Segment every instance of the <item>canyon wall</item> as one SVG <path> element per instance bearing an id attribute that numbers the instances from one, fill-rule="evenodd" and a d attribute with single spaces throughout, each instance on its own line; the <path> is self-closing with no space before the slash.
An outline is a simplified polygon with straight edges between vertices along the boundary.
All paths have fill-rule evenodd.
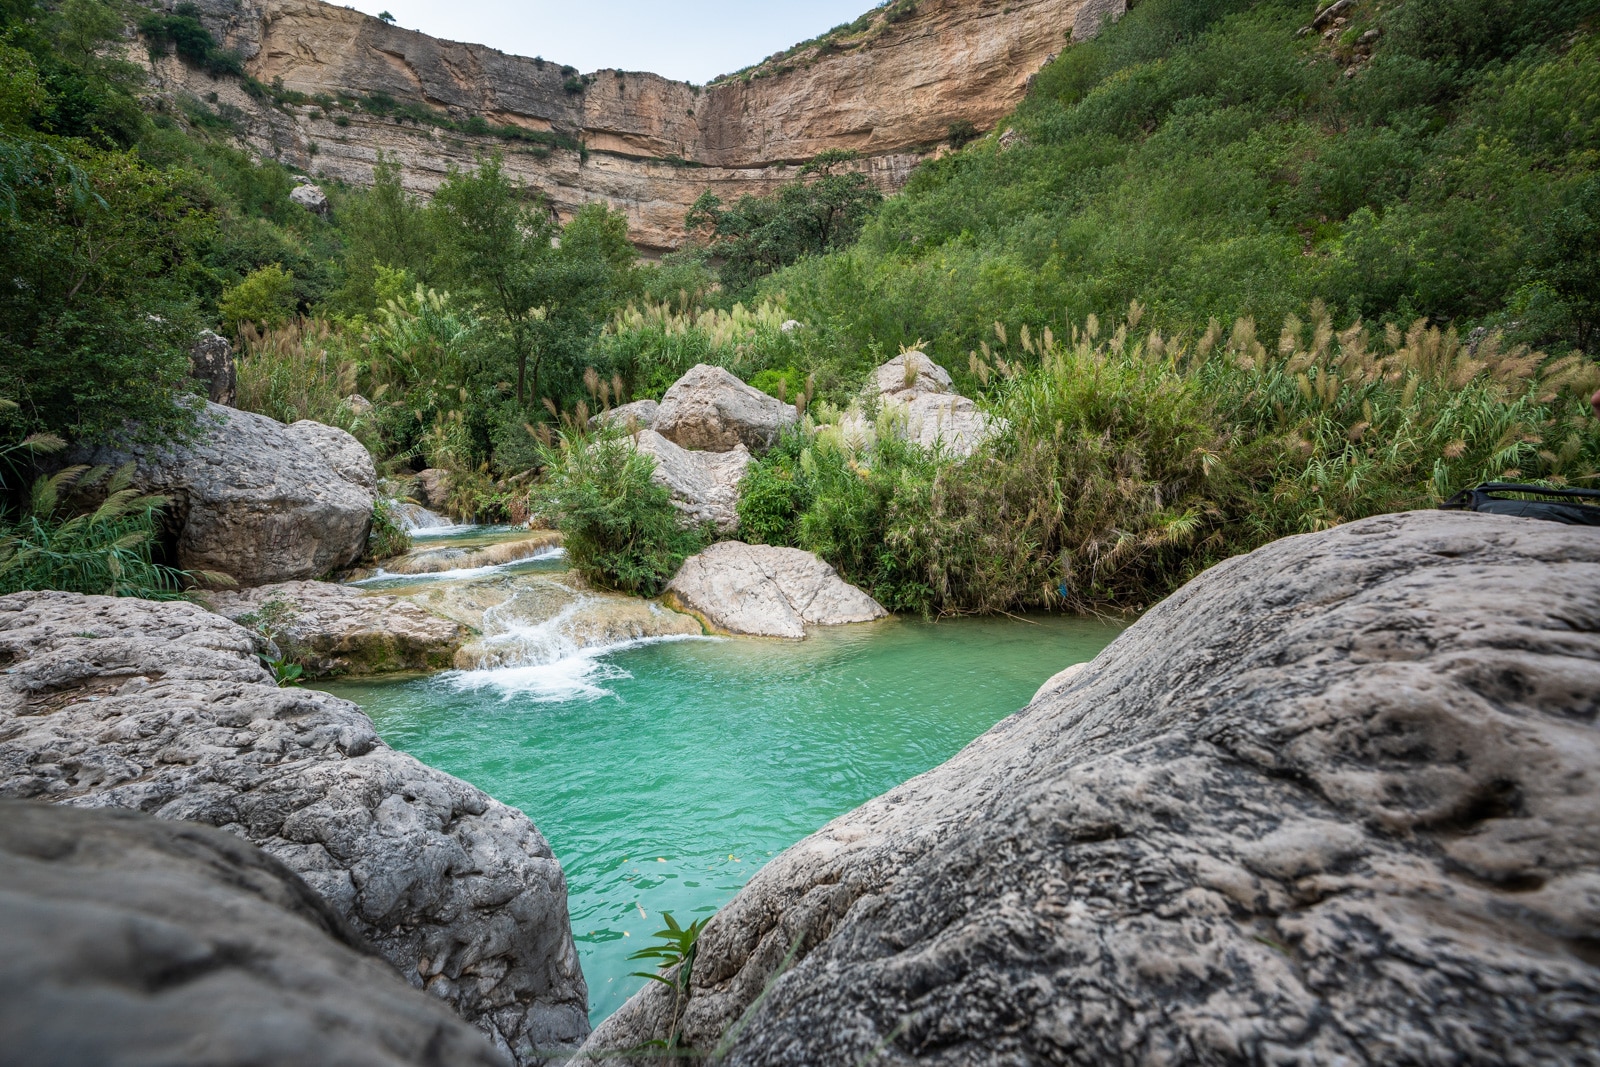
<path id="1" fill-rule="evenodd" d="M 725 198 L 769 192 L 817 154 L 836 149 L 859 152 L 861 166 L 885 192 L 899 188 L 919 161 L 942 149 L 956 125 L 988 130 L 1021 100 L 1029 78 L 1073 38 L 1089 36 L 1127 7 L 1124 0 L 897 0 L 859 32 L 774 58 L 746 73 L 703 88 L 649 74 L 606 70 L 585 76 L 555 62 L 509 55 L 488 47 L 438 40 L 320 0 L 200 0 L 202 15 L 217 38 L 244 58 L 246 72 L 270 93 L 230 77 L 215 78 L 168 55 L 149 60 L 156 93 L 230 116 L 252 149 L 311 174 L 359 185 L 370 183 L 379 152 L 399 161 L 407 188 L 428 195 L 449 172 L 500 149 L 513 176 L 542 191 L 563 219 L 589 201 L 602 200 L 626 214 L 635 243 L 648 250 L 669 250 L 682 242 L 684 213 L 707 189 Z M 500 134 L 508 128 L 560 140 L 551 146 Z M 399 103 L 398 110 L 366 105 L 374 97 Z"/>

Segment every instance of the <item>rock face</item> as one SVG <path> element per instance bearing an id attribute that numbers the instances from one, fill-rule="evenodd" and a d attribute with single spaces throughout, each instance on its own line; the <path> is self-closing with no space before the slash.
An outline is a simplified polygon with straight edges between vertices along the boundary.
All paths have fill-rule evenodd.
<path id="1" fill-rule="evenodd" d="M 374 460 L 365 447 L 351 434 L 341 429 L 310 420 L 301 420 L 288 426 L 286 430 L 288 434 L 321 454 L 325 460 L 342 478 L 375 494 L 377 490 L 377 475 Z"/>
<path id="2" fill-rule="evenodd" d="M 669 604 L 697 614 L 716 630 L 736 635 L 804 639 L 807 626 L 827 626 L 870 621 L 886 617 L 887 612 L 868 594 L 842 580 L 834 569 L 813 554 L 796 549 L 721 541 L 687 560 L 668 587 Z"/>
<path id="3" fill-rule="evenodd" d="M 751 387 L 723 368 L 701 364 L 694 367 L 667 390 L 650 428 L 684 449 L 729 452 L 742 445 L 755 452 L 763 452 L 776 444 L 784 428 L 795 424 L 799 419 L 794 407 Z"/>
<path id="4" fill-rule="evenodd" d="M 449 669 L 457 651 L 470 635 L 461 624 L 432 614 L 413 603 L 390 596 L 365 596 L 348 586 L 312 581 L 273 584 L 237 593 L 221 591 L 206 596 L 215 612 L 253 629 L 267 630 L 283 655 L 306 668 L 307 677 L 352 676 Z"/>
<path id="5" fill-rule="evenodd" d="M 703 89 L 654 75 L 608 70 L 581 79 L 558 63 L 507 55 L 491 48 L 439 40 L 316 0 L 199 0 L 206 24 L 226 46 L 244 55 L 249 75 L 309 95 L 383 95 L 428 107 L 457 128 L 409 122 L 369 109 L 258 101 L 232 79 L 215 79 L 169 55 L 152 62 L 152 82 L 164 94 L 219 95 L 218 103 L 241 109 L 245 140 L 260 153 L 350 184 L 369 184 L 379 151 L 399 160 L 407 189 L 431 195 L 453 165 L 465 169 L 506 141 L 465 127 L 471 118 L 557 136 L 547 156 L 508 150 L 504 164 L 511 176 L 543 192 L 564 220 L 595 199 L 627 214 L 633 241 L 652 250 L 674 248 L 684 239 L 684 214 L 700 194 L 710 190 L 729 203 L 746 194 L 766 194 L 797 175 L 799 165 L 832 148 L 859 152 L 864 170 L 887 192 L 902 186 L 914 166 L 960 122 L 988 130 L 1022 99 L 1028 78 L 1066 44 L 1065 33 L 1085 37 L 1120 0 L 922 0 L 890 21 L 886 11 L 860 33 L 804 50 Z M 150 63 L 145 48 L 135 44 L 128 58 Z"/>
<path id="6" fill-rule="evenodd" d="M 359 707 L 317 691 L 275 688 L 256 657 L 256 638 L 242 627 L 192 604 L 26 592 L 0 600 L 0 797 L 43 800 L 83 807 L 117 807 L 220 827 L 256 844 L 301 876 L 411 983 L 446 1001 L 521 1062 L 533 1062 L 528 1049 L 573 1044 L 587 1033 L 587 993 L 571 939 L 563 871 L 531 820 L 476 789 L 383 745 Z"/>
<path id="7" fill-rule="evenodd" d="M 711 1049 L 738 1019 L 721 1064 L 1301 1063 L 1595 1064 L 1600 1004 L 1600 539 L 1575 527 L 1515 518 L 1434 512 L 1380 517 L 1276 543 L 1213 568 L 1145 616 L 1098 657 L 943 765 L 846 815 L 769 863 L 703 931 L 680 1029 L 691 1048 Z M 671 1026 L 670 991 L 651 985 L 595 1031 L 587 1051 L 630 1049 Z"/>
<path id="8" fill-rule="evenodd" d="M 85 811 L 30 803 L 0 802 L 0 1042 L 0 1059 L 14 1064 L 207 1064 L 229 1067 L 491 1065 L 509 1062 L 442 1003 L 407 986 L 337 914 L 284 865 L 234 835 L 191 823 L 171 822 L 124 811 Z"/>
<path id="9" fill-rule="evenodd" d="M 207 403 L 192 443 L 148 450 L 105 447 L 81 457 L 85 461 L 116 466 L 136 461 L 135 485 L 143 491 L 166 494 L 176 533 L 176 562 L 182 569 L 223 572 L 246 586 L 317 577 L 355 562 L 364 551 L 374 503 L 372 461 L 355 439 L 335 428 L 305 423 L 289 428 L 267 417 Z"/>
<path id="10" fill-rule="evenodd" d="M 190 352 L 190 376 L 203 384 L 208 401 L 230 408 L 236 400 L 237 374 L 231 343 L 225 338 L 209 330 L 204 330 Z"/>
<path id="11" fill-rule="evenodd" d="M 727 452 L 687 451 L 653 430 L 642 430 L 635 437 L 636 447 L 655 458 L 657 465 L 652 478 L 671 492 L 673 502 L 689 525 L 699 526 L 709 522 L 721 533 L 730 533 L 738 527 L 738 485 L 753 458 L 742 443 Z"/>

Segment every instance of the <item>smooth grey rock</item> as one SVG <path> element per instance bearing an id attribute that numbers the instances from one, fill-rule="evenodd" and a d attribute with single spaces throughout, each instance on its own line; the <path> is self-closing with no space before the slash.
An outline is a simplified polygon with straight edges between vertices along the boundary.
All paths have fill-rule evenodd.
<path id="1" fill-rule="evenodd" d="M 314 214 L 321 216 L 327 216 L 330 211 L 329 201 L 324 191 L 315 184 L 303 183 L 294 188 L 289 194 L 289 199 Z"/>
<path id="2" fill-rule="evenodd" d="M 203 330 L 190 352 L 190 377 L 204 384 L 207 398 L 214 404 L 231 407 L 236 400 L 237 372 L 231 342 L 211 330 Z"/>
<path id="3" fill-rule="evenodd" d="M 287 434 L 319 452 L 329 464 L 346 480 L 375 494 L 377 490 L 377 475 L 374 460 L 364 445 L 356 438 L 345 430 L 311 420 L 301 420 L 286 427 Z"/>
<path id="4" fill-rule="evenodd" d="M 165 821 L 126 811 L 90 811 L 10 801 L 0 803 L 0 1063 L 8 1065 L 190 1065 L 212 1067 L 330 1067 L 508 1063 L 481 1035 L 437 1000 L 408 987 L 353 929 L 286 866 L 232 834 L 192 823 Z"/>
<path id="5" fill-rule="evenodd" d="M 0 600 L 0 796 L 89 807 L 119 807 L 221 827 L 262 847 L 302 877 L 412 983 L 448 1002 L 526 1064 L 530 1049 L 576 1044 L 588 1032 L 586 988 L 571 939 L 564 874 L 531 820 L 469 785 L 385 746 L 358 706 L 314 690 L 276 688 L 257 659 L 255 635 L 198 605 L 49 593 L 22 593 Z"/>
<path id="6" fill-rule="evenodd" d="M 458 649 L 471 636 L 465 626 L 428 612 L 411 601 L 391 596 L 368 596 L 349 586 L 315 581 L 302 581 L 265 586 L 239 592 L 209 592 L 205 598 L 216 613 L 268 634 L 283 654 L 306 669 L 307 677 L 353 676 L 450 669 Z"/>
<path id="7" fill-rule="evenodd" d="M 723 368 L 703 364 L 695 366 L 669 388 L 660 404 L 652 429 L 684 449 L 729 452 L 742 445 L 754 452 L 762 452 L 776 444 L 784 428 L 799 421 L 794 407 L 751 387 Z"/>
<path id="8" fill-rule="evenodd" d="M 454 487 L 451 472 L 442 469 L 430 468 L 417 474 L 413 480 L 414 492 L 419 502 L 431 510 L 444 512 L 448 510 L 449 500 Z"/>
<path id="9" fill-rule="evenodd" d="M 688 524 L 697 527 L 710 522 L 719 533 L 730 533 L 737 529 L 738 485 L 753 458 L 742 442 L 726 452 L 688 451 L 653 430 L 642 430 L 634 438 L 637 449 L 652 456 L 657 463 L 652 479 L 669 489 L 673 503 Z"/>
<path id="10" fill-rule="evenodd" d="M 737 1021 L 721 1065 L 964 1064 L 1596 1064 L 1600 1053 L 1600 538 L 1585 529 L 1520 518 L 1427 511 L 1375 518 L 1279 542 L 1212 568 L 1140 619 L 1090 665 L 984 735 L 948 763 L 847 814 L 770 862 L 702 932 L 681 1028 L 689 1048 L 711 1050 Z M 586 1053 L 635 1048 L 671 1026 L 671 992 L 652 983 L 595 1031 Z"/>
<path id="11" fill-rule="evenodd" d="M 886 617 L 887 613 L 870 595 L 844 581 L 830 565 L 811 553 L 797 549 L 730 542 L 720 542 L 687 559 L 668 587 L 669 604 L 702 617 L 712 628 L 728 634 L 796 639 L 805 638 L 807 626 L 828 626 L 871 621 Z"/>
<path id="12" fill-rule="evenodd" d="M 370 456 L 360 470 L 355 469 L 355 439 L 330 427 L 287 427 L 265 416 L 207 403 L 199 418 L 199 429 L 192 443 L 161 447 L 105 446 L 73 459 L 114 466 L 135 462 L 134 485 L 142 491 L 165 494 L 176 531 L 177 564 L 184 569 L 222 572 L 245 586 L 318 577 L 356 562 L 364 552 L 375 497 L 370 486 L 346 479 L 344 471 L 364 478 L 372 469 Z M 331 458 L 328 451 L 336 437 L 347 440 Z"/>
<path id="13" fill-rule="evenodd" d="M 591 427 L 596 428 L 604 426 L 619 426 L 630 432 L 653 428 L 660 406 L 656 400 L 644 399 L 610 409 L 590 418 L 589 422 Z"/>

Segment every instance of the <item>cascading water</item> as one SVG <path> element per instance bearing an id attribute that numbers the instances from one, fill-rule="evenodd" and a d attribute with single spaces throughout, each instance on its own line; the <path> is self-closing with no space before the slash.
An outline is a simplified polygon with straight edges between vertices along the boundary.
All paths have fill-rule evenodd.
<path id="1" fill-rule="evenodd" d="M 728 900 L 767 859 L 828 820 L 947 759 L 980 733 L 1024 705 L 1042 682 L 1064 667 L 1090 659 L 1121 630 L 1120 624 L 1073 618 L 923 620 L 903 619 L 818 631 L 803 642 L 702 639 L 698 623 L 648 602 L 590 592 L 557 559 L 525 560 L 469 574 L 438 573 L 371 581 L 369 590 L 405 594 L 483 634 L 457 661 L 465 668 L 430 678 L 328 686 L 365 707 L 388 742 L 528 812 L 551 843 L 568 876 L 570 912 L 597 1023 L 644 982 L 629 954 L 647 944 L 667 911 L 683 923 L 706 916 Z M 515 536 L 478 531 L 477 539 Z"/>

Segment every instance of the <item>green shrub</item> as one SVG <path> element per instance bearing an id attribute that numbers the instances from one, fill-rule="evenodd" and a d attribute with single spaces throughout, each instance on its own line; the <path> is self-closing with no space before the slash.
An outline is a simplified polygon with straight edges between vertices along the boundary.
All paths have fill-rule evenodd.
<path id="1" fill-rule="evenodd" d="M 189 575 L 152 561 L 158 511 L 167 504 L 164 497 L 141 494 L 129 487 L 133 471 L 131 464 L 112 473 L 107 467 L 72 467 L 35 482 L 27 511 L 17 521 L 0 523 L 0 595 L 29 590 L 59 590 L 93 595 L 128 596 L 156 600 L 180 599 Z M 68 517 L 61 513 L 62 495 L 73 489 L 104 491 L 104 501 L 90 512 Z"/>
<path id="2" fill-rule="evenodd" d="M 547 451 L 545 478 L 533 492 L 536 510 L 557 517 L 569 561 L 585 579 L 600 588 L 647 596 L 659 594 L 687 556 L 699 550 L 704 541 L 696 532 L 683 529 L 667 490 L 652 480 L 655 459 L 636 450 L 628 437 L 616 431 L 604 431 L 591 437 L 571 429 L 560 436 L 558 448 Z"/>
<path id="3" fill-rule="evenodd" d="M 366 548 L 366 558 L 372 561 L 381 561 L 402 555 L 411 550 L 413 542 L 410 533 L 400 525 L 394 514 L 391 501 L 380 498 L 374 504 L 372 520 Z"/>
<path id="4" fill-rule="evenodd" d="M 294 275 L 278 264 L 270 264 L 253 271 L 236 285 L 226 288 L 218 304 L 219 313 L 228 329 L 236 332 L 247 323 L 270 330 L 284 326 L 295 313 Z"/>

